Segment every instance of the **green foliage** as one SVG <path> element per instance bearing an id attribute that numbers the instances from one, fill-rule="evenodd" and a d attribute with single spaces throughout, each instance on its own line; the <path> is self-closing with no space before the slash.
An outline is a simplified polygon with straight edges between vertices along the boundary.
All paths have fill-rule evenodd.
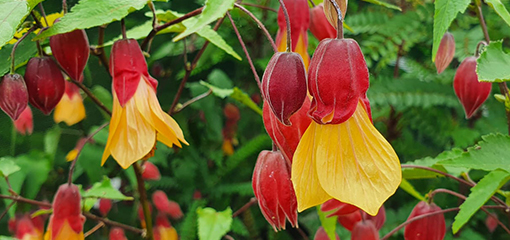
<path id="1" fill-rule="evenodd" d="M 471 2 L 470 0 L 436 0 L 435 3 L 434 28 L 433 40 L 432 55 L 432 61 L 435 61 L 435 59 L 441 40 L 443 36 L 458 13 L 463 13 Z"/>
<path id="2" fill-rule="evenodd" d="M 510 63 L 510 55 L 505 53 L 502 48 L 503 41 L 496 41 L 490 43 L 486 48 L 486 49 L 477 60 L 477 73 L 480 81 L 493 82 L 504 82 L 510 80 L 510 71 L 507 67 Z"/>
<path id="3" fill-rule="evenodd" d="M 404 178 L 401 183 L 399 187 L 417 199 L 421 201 L 425 201 L 425 197 L 420 194 L 414 187 L 411 183 Z"/>
<path id="4" fill-rule="evenodd" d="M 215 95 L 221 98 L 226 98 L 227 96 L 232 98 L 247 106 L 254 111 L 261 115 L 262 115 L 262 109 L 259 108 L 248 95 L 241 90 L 239 88 L 235 87 L 232 89 L 222 89 L 214 86 L 203 81 L 200 81 L 200 85 L 201 84 L 209 88 L 213 93 Z"/>
<path id="5" fill-rule="evenodd" d="M 489 4 L 504 21 L 510 26 L 510 14 L 506 8 L 500 0 L 486 0 L 487 4 Z"/>
<path id="6" fill-rule="evenodd" d="M 0 158 L 0 177 L 7 177 L 11 174 L 16 172 L 20 170 L 20 167 L 14 163 L 15 162 L 8 158 Z"/>
<path id="7" fill-rule="evenodd" d="M 43 0 L 18 0 L 14 1 L 10 0 L 0 0 L 0 16 L 3 16 L 0 22 L 0 29 L 2 29 L 0 32 L 0 47 L 4 46 L 6 43 L 12 39 L 18 27 L 23 21 L 37 3 Z M 3 75 L 3 73 L 0 74 Z"/>
<path id="8" fill-rule="evenodd" d="M 198 220 L 198 235 L 200 240 L 219 240 L 230 230 L 232 222 L 232 210 L 229 208 L 221 212 L 217 212 L 212 208 L 197 208 Z"/>
<path id="9" fill-rule="evenodd" d="M 335 236 L 337 221 L 338 216 L 329 217 L 328 219 L 326 212 L 321 211 L 320 206 L 317 206 L 316 209 L 317 209 L 317 213 L 319 217 L 321 224 L 328 236 L 330 240 L 336 240 Z"/>
<path id="10" fill-rule="evenodd" d="M 19 44 L 15 53 L 15 69 L 23 65 L 32 57 L 37 53 L 37 47 L 35 43 L 31 41 L 35 36 L 35 34 L 30 34 L 26 39 Z M 6 45 L 0 49 L 0 75 L 4 76 L 3 75 L 9 72 L 11 65 L 12 60 L 11 55 L 13 45 Z"/>

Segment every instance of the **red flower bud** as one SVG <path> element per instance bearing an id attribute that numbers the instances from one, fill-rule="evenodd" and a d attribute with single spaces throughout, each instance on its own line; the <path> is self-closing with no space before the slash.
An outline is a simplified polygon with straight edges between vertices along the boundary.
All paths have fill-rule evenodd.
<path id="1" fill-rule="evenodd" d="M 371 221 L 358 221 L 360 222 L 356 223 L 351 233 L 351 240 L 379 240 L 379 235 L 378 231 L 375 226 L 375 224 Z"/>
<path id="2" fill-rule="evenodd" d="M 152 163 L 148 161 L 146 161 L 143 166 L 142 174 L 142 178 L 145 180 L 160 180 L 161 178 L 160 172 L 159 171 L 157 167 Z"/>
<path id="3" fill-rule="evenodd" d="M 33 115 L 30 107 L 26 106 L 25 110 L 22 112 L 18 119 L 13 122 L 15 128 L 20 134 L 25 135 L 31 135 L 33 131 Z"/>
<path id="4" fill-rule="evenodd" d="M 454 57 L 455 53 L 455 42 L 454 38 L 452 34 L 448 32 L 446 32 L 441 40 L 435 60 L 435 64 L 437 71 L 438 74 L 442 73 L 448 66 L 450 64 Z"/>
<path id="5" fill-rule="evenodd" d="M 460 65 L 457 70 L 455 75 L 453 84 L 455 92 L 457 96 L 464 108 L 466 114 L 466 118 L 469 119 L 473 114 L 485 101 L 489 97 L 491 90 L 492 84 L 488 82 L 479 82 L 478 77 L 476 71 L 477 61 L 476 57 L 471 56 L 466 58 Z"/>
<path id="6" fill-rule="evenodd" d="M 488 215 L 485 221 L 486 227 L 488 228 L 489 232 L 493 233 L 497 227 L 498 225 L 498 216 L 495 214 L 490 214 L 492 215 Z"/>
<path id="7" fill-rule="evenodd" d="M 159 190 L 155 192 L 154 192 L 152 196 L 152 200 L 154 204 L 158 210 L 159 211 L 170 215 L 172 218 L 177 219 L 181 218 L 183 215 L 182 211 L 178 203 L 175 202 L 168 199 L 166 194 L 163 191 Z"/>
<path id="8" fill-rule="evenodd" d="M 227 121 L 231 121 L 235 122 L 239 121 L 240 117 L 240 113 L 239 110 L 236 105 L 229 103 L 227 103 L 224 108 L 223 111 L 225 118 L 226 116 Z"/>
<path id="9" fill-rule="evenodd" d="M 314 237 L 314 240 L 330 240 L 330 239 L 323 227 L 321 225 L 317 231 Z M 340 240 L 339 236 L 335 233 L 336 239 L 336 240 Z"/>
<path id="10" fill-rule="evenodd" d="M 262 213 L 266 219 L 273 227 L 275 231 L 285 228 L 285 219 L 287 218 L 293 227 L 297 227 L 297 202 L 296 197 L 292 183 L 290 179 L 290 168 L 280 151 L 262 151 L 259 155 L 254 170 L 252 180 L 252 186 L 260 208 Z"/>
<path id="11" fill-rule="evenodd" d="M 368 221 L 372 221 L 374 224 L 377 230 L 380 230 L 384 224 L 386 218 L 384 206 L 382 206 L 376 216 L 372 216 L 361 210 L 355 211 L 351 213 L 342 215 L 337 215 L 338 217 L 338 222 L 343 226 L 350 231 L 352 231 L 355 225 L 356 224 L 363 219 L 363 220 Z M 336 215 L 336 212 L 328 216 Z M 344 209 L 339 209 L 340 212 Z"/>
<path id="12" fill-rule="evenodd" d="M 330 24 L 324 12 L 323 3 L 321 3 L 321 4 L 314 6 L 310 12 L 310 30 L 313 35 L 320 41 L 326 38 L 336 38 L 337 34 L 337 30 Z"/>
<path id="13" fill-rule="evenodd" d="M 123 229 L 119 227 L 115 227 L 111 229 L 109 235 L 109 240 L 129 240 L 126 237 Z"/>
<path id="14" fill-rule="evenodd" d="M 345 228 L 350 231 L 352 231 L 355 225 L 356 224 L 362 220 L 362 216 L 361 211 L 356 211 L 354 212 L 349 214 L 343 215 L 338 216 L 338 222 Z"/>
<path id="15" fill-rule="evenodd" d="M 106 216 L 108 214 L 112 207 L 112 201 L 109 199 L 105 199 L 101 198 L 99 201 L 99 212 L 103 215 L 101 216 Z"/>
<path id="16" fill-rule="evenodd" d="M 89 59 L 90 49 L 89 42 L 85 30 L 81 29 L 78 29 L 73 31 L 52 36 L 49 39 L 51 50 L 56 60 L 71 79 L 82 82 L 83 77 L 83 71 L 87 63 L 88 57 Z"/>
<path id="17" fill-rule="evenodd" d="M 275 144 L 276 144 L 286 160 L 291 162 L 295 151 L 302 136 L 310 124 L 312 120 L 308 117 L 307 113 L 310 107 L 311 101 L 307 98 L 306 98 L 300 110 L 290 118 L 291 126 L 287 126 L 280 122 L 271 110 L 269 106 L 267 101 L 264 101 L 263 110 L 263 118 L 265 127 L 268 134 L 272 139 Z"/>
<path id="18" fill-rule="evenodd" d="M 140 205 L 139 205 L 137 210 L 139 219 L 141 222 L 143 228 L 145 228 L 145 218 L 143 210 L 143 207 Z M 152 205 L 149 205 L 149 211 L 152 215 Z"/>
<path id="19" fill-rule="evenodd" d="M 178 236 L 176 230 L 173 228 L 165 214 L 159 212 L 156 218 L 155 226 L 153 230 L 155 240 L 177 240 Z"/>
<path id="20" fill-rule="evenodd" d="M 0 83 L 0 107 L 13 121 L 18 119 L 22 112 L 24 111 L 28 104 L 28 93 L 27 88 L 22 76 L 18 74 L 6 74 L 2 79 Z"/>
<path id="21" fill-rule="evenodd" d="M 352 116 L 357 106 L 360 99 L 365 100 L 369 84 L 369 75 L 365 60 L 360 48 L 356 41 L 352 39 L 326 39 L 321 41 L 314 54 L 309 68 L 308 89 L 313 98 L 309 113 L 313 120 L 320 124 L 338 124 L 344 122 Z M 368 106 L 366 100 L 364 102 L 368 112 Z"/>
<path id="22" fill-rule="evenodd" d="M 386 219 L 386 214 L 384 206 L 382 206 L 376 216 L 372 216 L 363 211 L 362 216 L 362 218 L 368 221 L 373 221 L 376 227 L 376 229 L 380 230 L 384 224 Z"/>
<path id="23" fill-rule="evenodd" d="M 444 238 L 446 230 L 445 227 L 445 219 L 443 214 L 436 214 L 431 216 L 420 219 L 412 222 L 408 224 L 405 228 L 404 236 L 406 240 L 441 240 Z M 442 209 L 433 203 L 429 204 L 427 202 L 421 201 L 414 208 L 408 218 L 408 220 L 421 215 L 437 212 Z"/>
<path id="24" fill-rule="evenodd" d="M 70 185 L 66 183 L 60 186 L 55 195 L 52 205 L 53 209 L 53 213 L 50 218 L 50 222 L 47 230 L 51 232 L 51 239 L 63 239 L 68 236 L 60 236 L 61 230 L 67 226 L 70 227 L 74 234 L 83 236 L 83 226 L 86 219 L 81 213 L 81 198 L 78 187 L 75 185 Z"/>
<path id="25" fill-rule="evenodd" d="M 327 212 L 335 210 L 335 211 L 327 216 L 327 217 L 344 215 L 350 214 L 358 210 L 359 210 L 359 208 L 353 205 L 341 202 L 335 199 L 330 199 L 322 204 L 321 207 L 321 211 L 326 212 Z"/>
<path id="26" fill-rule="evenodd" d="M 35 58 L 36 57 L 29 59 L 26 69 L 25 76 L 25 80 L 29 95 L 30 103 L 47 115 L 53 110 L 63 96 L 65 89 L 65 80 L 60 70 L 55 62 L 50 57 L 41 57 Z"/>
<path id="27" fill-rule="evenodd" d="M 266 101 L 268 102 L 271 109 L 279 121 L 286 125 L 291 125 L 289 119 L 294 113 L 300 109 L 306 97 L 306 70 L 302 59 L 299 54 L 291 52 L 279 52 L 274 54 L 268 64 L 263 76 L 262 83 L 262 93 Z"/>
<path id="28" fill-rule="evenodd" d="M 32 219 L 31 219 L 29 214 L 25 214 L 20 216 L 19 217 L 18 215 L 14 221 L 14 228 L 12 229 L 14 233 L 14 236 L 18 239 L 40 239 L 42 238 L 42 234 L 43 232 L 36 228 L 33 223 Z M 12 226 L 9 227 L 12 228 Z"/>
<path id="29" fill-rule="evenodd" d="M 289 16 L 290 21 L 292 46 L 292 52 L 296 49 L 300 35 L 303 37 L 306 37 L 309 26 L 310 17 L 308 4 L 307 0 L 283 0 Z M 287 24 L 284 13 L 282 7 L 280 7 L 278 12 L 278 16 L 277 21 L 280 29 L 285 31 L 279 31 L 276 39 L 276 43 L 281 42 L 282 36 L 284 34 L 286 35 Z M 307 46 L 308 40 L 307 38 L 302 40 L 307 43 L 304 45 Z"/>

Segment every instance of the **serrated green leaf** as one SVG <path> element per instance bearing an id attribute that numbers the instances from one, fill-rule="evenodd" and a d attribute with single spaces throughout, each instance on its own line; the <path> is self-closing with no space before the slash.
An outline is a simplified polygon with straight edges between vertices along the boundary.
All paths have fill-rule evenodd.
<path id="1" fill-rule="evenodd" d="M 234 90 L 232 89 L 225 89 L 219 88 L 208 83 L 203 81 L 200 81 L 200 84 L 207 87 L 212 90 L 212 92 L 214 95 L 223 99 L 227 97 L 232 95 L 234 92 Z"/>
<path id="2" fill-rule="evenodd" d="M 385 2 L 378 0 L 363 0 L 363 1 L 371 3 L 382 6 L 388 8 L 397 10 L 401 11 L 403 10 L 399 7 L 395 5 Z"/>
<path id="3" fill-rule="evenodd" d="M 494 195 L 496 191 L 504 185 L 510 179 L 510 175 L 507 171 L 501 170 L 496 170 L 491 172 L 481 179 L 476 186 L 473 187 L 470 194 L 464 202 L 460 205 L 460 209 L 458 213 L 455 217 L 452 227 L 453 233 L 457 233 L 460 229 L 471 217 L 481 207 Z"/>
<path id="4" fill-rule="evenodd" d="M 508 164 L 508 149 L 510 149 L 510 137 L 502 134 L 492 134 L 488 135 L 482 136 L 483 141 L 481 141 L 476 145 L 467 149 L 467 152 L 461 154 L 459 157 L 447 160 L 439 161 L 438 164 L 442 164 L 444 166 L 461 167 L 481 170 L 490 171 L 501 169 L 508 171 L 510 171 L 510 164 Z"/>
<path id="5" fill-rule="evenodd" d="M 196 32 L 204 27 L 208 25 L 212 22 L 224 16 L 227 11 L 231 10 L 234 6 L 235 0 L 207 0 L 204 7 L 202 12 L 196 23 L 189 27 L 182 33 L 173 39 L 174 42 L 178 41 Z"/>
<path id="6" fill-rule="evenodd" d="M 125 35 L 129 38 L 136 39 L 142 39 L 148 36 L 150 32 L 151 32 L 153 28 L 152 24 L 152 20 L 148 20 L 150 21 L 147 21 L 143 24 L 132 28 L 127 30 Z M 181 32 L 185 30 L 185 27 L 181 24 L 176 24 L 157 32 L 157 35 L 166 33 L 175 32 Z M 121 34 L 113 39 L 103 44 L 103 47 L 113 45 L 114 42 L 123 38 Z"/>
<path id="7" fill-rule="evenodd" d="M 106 1 L 100 0 L 82 0 L 72 8 L 70 12 L 60 19 L 60 21 L 39 35 L 36 39 L 41 39 L 58 34 L 69 32 L 78 29 L 87 29 L 120 20 L 125 17 L 131 12 L 143 8 L 147 2 L 147 0 L 110 0 Z"/>
<path id="8" fill-rule="evenodd" d="M 29 3 L 25 0 L 0 0 L 0 16 L 0 47 L 4 46 L 7 42 L 11 40 L 16 32 L 17 28 L 30 12 L 30 7 Z"/>
<path id="9" fill-rule="evenodd" d="M 0 177 L 7 177 L 11 174 L 16 172 L 20 170 L 21 168 L 10 158 L 2 157 L 4 158 L 0 158 Z"/>
<path id="10" fill-rule="evenodd" d="M 510 68 L 508 68 L 510 61 L 510 55 L 504 52 L 502 48 L 502 41 L 494 41 L 489 44 L 484 52 L 480 56 L 477 61 L 477 72 L 479 81 L 490 82 L 504 82 L 510 80 Z"/>
<path id="11" fill-rule="evenodd" d="M 442 38 L 446 32 L 452 22 L 456 17 L 459 12 L 464 13 L 472 0 L 435 0 L 435 8 L 433 38 L 432 61 L 434 61 Z"/>
<path id="12" fill-rule="evenodd" d="M 510 26 L 510 14 L 506 8 L 500 0 L 486 0 L 486 3 L 493 8 L 500 17 Z"/>
<path id="13" fill-rule="evenodd" d="M 261 115 L 262 115 L 262 111 L 257 105 L 249 96 L 249 95 L 244 92 L 235 86 L 233 89 L 225 89 L 219 88 L 208 83 L 200 80 L 200 84 L 205 86 L 212 90 L 213 94 L 218 97 L 222 98 L 231 97 L 231 98 L 236 100 L 245 105 L 257 113 Z"/>
<path id="14" fill-rule="evenodd" d="M 320 205 L 316 207 L 317 211 L 321 224 L 328 236 L 330 240 L 336 240 L 335 236 L 336 230 L 336 224 L 338 216 L 327 217 L 327 214 L 320 209 Z"/>
<path id="15" fill-rule="evenodd" d="M 25 64 L 29 59 L 37 54 L 37 47 L 35 42 L 31 41 L 36 35 L 32 33 L 23 40 L 18 46 L 15 53 L 15 69 Z M 13 45 L 6 45 L 0 49 L 0 77 L 9 72 L 11 65 L 11 54 Z"/>
<path id="16" fill-rule="evenodd" d="M 197 208 L 198 220 L 198 235 L 200 240 L 219 240 L 230 230 L 233 218 L 232 217 L 232 211 L 229 206 L 227 209 L 221 212 L 216 212 L 216 210 L 212 208 Z"/>
<path id="17" fill-rule="evenodd" d="M 102 198 L 116 200 L 133 200 L 133 197 L 129 197 L 124 195 L 119 191 L 112 186 L 109 178 L 105 177 L 104 177 L 102 182 L 96 182 L 93 186 L 82 195 L 83 198 Z"/>
<path id="18" fill-rule="evenodd" d="M 402 179 L 402 181 L 399 187 L 417 199 L 421 201 L 425 201 L 425 197 L 418 192 L 411 183 L 406 180 L 407 179 Z"/>
<path id="19" fill-rule="evenodd" d="M 463 152 L 461 149 L 455 148 L 451 150 L 443 152 L 434 158 L 428 157 L 410 162 L 405 163 L 411 165 L 423 166 L 428 167 L 457 176 L 462 172 L 466 172 L 469 170 L 466 168 L 450 167 L 446 167 L 438 163 L 440 161 L 455 158 L 460 156 Z M 403 168 L 402 171 L 404 179 L 421 179 L 428 178 L 443 177 L 443 175 L 433 172 L 421 169 L 415 168 Z"/>

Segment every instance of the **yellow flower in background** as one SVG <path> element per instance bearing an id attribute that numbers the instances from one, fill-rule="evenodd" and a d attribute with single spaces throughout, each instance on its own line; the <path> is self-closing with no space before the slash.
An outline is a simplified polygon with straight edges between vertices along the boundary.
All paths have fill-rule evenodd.
<path id="1" fill-rule="evenodd" d="M 66 89 L 64 94 L 59 103 L 56 105 L 54 113 L 54 120 L 56 123 L 65 122 L 69 127 L 83 120 L 86 116 L 85 108 L 83 103 L 83 99 L 80 94 L 78 87 L 69 81 L 66 81 Z"/>
<path id="2" fill-rule="evenodd" d="M 53 13 L 46 16 L 46 21 L 44 17 L 41 17 L 39 20 L 43 26 L 44 27 L 51 27 L 56 19 L 63 17 L 63 13 Z M 27 32 L 29 28 L 24 28 L 19 31 L 18 31 L 14 34 L 14 38 L 9 41 L 8 44 L 13 44 L 17 42 L 17 39 L 21 38 L 23 35 L 23 34 Z M 36 29 L 34 32 L 35 34 L 39 33 L 40 29 Z M 32 23 L 35 24 L 35 22 Z"/>
<path id="3" fill-rule="evenodd" d="M 156 95 L 157 80 L 149 76 L 145 59 L 137 41 L 133 39 L 125 39 L 115 42 L 112 48 L 110 60 L 110 69 L 113 80 L 113 104 L 112 117 L 110 121 L 109 135 L 102 159 L 103 165 L 110 154 L 124 170 L 151 152 L 157 140 L 170 147 L 174 145 L 181 147 L 181 143 L 188 144 L 184 138 L 182 131 L 176 121 L 171 118 L 167 113 L 162 110 Z"/>
<path id="4" fill-rule="evenodd" d="M 308 69 L 310 58 L 307 51 L 308 47 L 308 35 L 307 31 L 309 27 L 309 9 L 308 4 L 306 0 L 284 0 L 285 5 L 287 9 L 289 15 L 291 31 L 292 49 L 291 51 L 300 54 L 303 59 L 305 65 L 305 69 Z M 279 29 L 277 33 L 276 42 L 277 47 L 279 52 L 285 52 L 287 48 L 287 26 L 286 21 L 283 10 L 280 6 L 278 14 L 278 21 Z"/>

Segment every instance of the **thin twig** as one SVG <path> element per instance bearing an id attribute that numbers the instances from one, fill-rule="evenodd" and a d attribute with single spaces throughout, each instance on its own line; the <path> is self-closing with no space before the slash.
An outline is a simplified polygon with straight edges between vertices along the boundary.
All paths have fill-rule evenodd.
<path id="1" fill-rule="evenodd" d="M 196 102 L 212 94 L 212 90 L 210 88 L 208 91 L 193 98 L 189 100 L 182 104 L 182 106 L 178 109 L 173 112 L 172 113 L 171 115 L 181 112 L 183 109 Z"/>
<path id="2" fill-rule="evenodd" d="M 71 79 L 71 82 L 78 86 L 80 88 L 85 92 L 88 97 L 90 97 L 93 102 L 97 104 L 96 105 L 106 113 L 111 116 L 112 115 L 111 111 L 107 108 L 106 107 L 84 84 L 73 79 Z"/>
<path id="3" fill-rule="evenodd" d="M 233 213 L 232 217 L 234 218 L 236 217 L 248 209 L 253 205 L 256 203 L 257 203 L 257 199 L 254 197 L 252 197 L 249 202 L 244 205 L 239 209 Z"/>
<path id="4" fill-rule="evenodd" d="M 108 74 L 111 75 L 109 67 L 109 64 L 104 50 L 103 43 L 104 45 L 104 40 L 106 25 L 101 25 L 103 26 L 99 26 L 98 33 L 98 43 L 97 47 L 91 47 L 91 51 L 94 55 L 98 57 L 101 63 L 105 68 Z"/>
<path id="5" fill-rule="evenodd" d="M 123 39 L 127 39 L 126 30 L 125 22 L 124 18 L 122 19 L 121 20 L 121 31 Z"/>
<path id="6" fill-rule="evenodd" d="M 10 209 L 10 208 L 17 202 L 13 200 L 6 208 L 2 214 L 0 214 L 0 220 L 7 214 Z"/>
<path id="7" fill-rule="evenodd" d="M 274 52 L 278 52 L 278 49 L 271 35 L 262 22 L 258 19 L 248 10 L 242 6 L 237 3 L 234 3 L 235 8 L 236 7 L 247 14 L 256 22 L 258 26 L 263 32 L 270 43 L 272 47 Z"/>
<path id="8" fill-rule="evenodd" d="M 62 3 L 62 9 L 64 13 L 64 14 L 68 12 L 68 8 L 66 0 L 63 0 Z"/>
<path id="9" fill-rule="evenodd" d="M 279 1 L 285 17 L 287 29 L 287 52 L 292 52 L 293 50 L 291 36 L 291 28 L 290 17 L 284 2 L 283 0 L 279 0 Z"/>
<path id="10" fill-rule="evenodd" d="M 314 7 L 317 5 L 312 1 L 314 0 L 309 0 L 310 4 Z"/>
<path id="11" fill-rule="evenodd" d="M 343 18 L 341 10 L 339 6 L 335 0 L 329 0 L 334 7 L 337 13 L 337 39 L 343 39 L 344 35 L 343 30 Z"/>
<path id="12" fill-rule="evenodd" d="M 153 15 L 153 19 L 152 24 L 153 29 L 156 29 L 157 25 L 157 16 L 155 7 L 152 1 L 148 1 L 148 5 Z"/>
<path id="13" fill-rule="evenodd" d="M 261 88 L 261 82 L 260 77 L 259 77 L 252 60 L 251 58 L 244 42 L 229 12 L 227 12 L 227 15 L 231 23 L 235 33 L 237 36 L 240 43 L 247 58 L 251 69 L 256 81 L 259 88 L 260 90 Z"/>
<path id="14" fill-rule="evenodd" d="M 84 238 L 86 238 L 91 235 L 98 230 L 104 226 L 105 226 L 104 222 L 99 222 L 98 224 L 84 234 Z"/>
<path id="15" fill-rule="evenodd" d="M 145 183 L 142 176 L 142 170 L 139 163 L 135 162 L 133 165 L 137 181 L 138 189 L 139 196 L 143 211 L 145 219 L 146 227 L 146 239 L 153 240 L 154 240 L 153 232 L 152 219 L 152 218 L 149 206 L 146 189 L 145 187 Z"/>
<path id="16" fill-rule="evenodd" d="M 242 5 L 254 7 L 259 8 L 265 10 L 271 11 L 276 13 L 278 12 L 277 10 L 270 7 L 265 6 L 261 5 L 259 5 L 251 3 L 247 3 L 241 2 L 240 4 Z"/>
<path id="17" fill-rule="evenodd" d="M 14 45 L 11 52 L 11 66 L 10 73 L 13 74 L 14 74 L 15 70 L 15 51 L 20 43 L 31 33 L 35 30 L 37 26 L 34 25 L 20 38 L 19 39 Z"/>
<path id="18" fill-rule="evenodd" d="M 47 21 L 46 14 L 44 8 L 42 4 L 42 2 L 38 4 L 39 7 L 41 11 L 41 13 L 45 22 L 47 27 L 49 26 L 49 22 Z M 41 31 L 42 33 L 42 30 Z"/>

